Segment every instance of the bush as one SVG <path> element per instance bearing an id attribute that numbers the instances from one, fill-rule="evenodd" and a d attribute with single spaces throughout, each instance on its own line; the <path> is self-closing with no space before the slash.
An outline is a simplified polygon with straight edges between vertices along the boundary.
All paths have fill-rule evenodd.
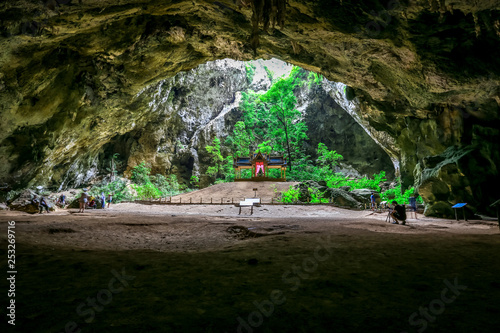
<path id="1" fill-rule="evenodd" d="M 150 167 L 143 161 L 132 169 L 132 173 L 131 180 L 132 180 L 137 184 L 142 185 L 147 183 L 151 181 L 149 176 L 151 171 Z"/>
<path id="2" fill-rule="evenodd" d="M 328 199 L 326 198 L 324 198 L 325 191 L 320 191 L 317 189 L 308 188 L 309 193 L 311 198 L 310 202 L 313 203 L 328 203 Z"/>
<path id="3" fill-rule="evenodd" d="M 292 186 L 290 186 L 288 191 L 282 192 L 281 201 L 281 202 L 286 203 L 290 203 L 297 202 L 299 198 L 300 191 Z"/>
<path id="4" fill-rule="evenodd" d="M 390 203 L 392 203 L 392 201 L 396 201 L 399 204 L 409 204 L 409 199 L 414 193 L 415 195 L 415 189 L 412 187 L 408 188 L 404 193 L 402 193 L 401 184 L 400 184 L 394 188 L 390 189 L 386 191 L 381 194 L 381 199 L 382 201 L 386 201 Z M 419 203 L 423 203 L 423 201 L 421 197 L 417 197 L 417 202 Z M 393 199 L 389 199 L 389 197 L 394 197 Z"/>
<path id="5" fill-rule="evenodd" d="M 162 196 L 162 192 L 157 188 L 150 182 L 147 183 L 143 185 L 141 185 L 134 184 L 133 187 L 137 192 L 137 197 L 140 199 L 159 198 Z"/>
<path id="6" fill-rule="evenodd" d="M 98 184 L 94 185 L 89 191 L 89 195 L 99 198 L 101 197 L 101 194 L 103 191 L 107 199 L 107 197 L 110 192 L 113 196 L 113 202 L 116 203 L 127 200 L 131 200 L 132 196 L 127 186 L 127 181 L 120 178 L 110 182 L 105 182 Z"/>
<path id="7" fill-rule="evenodd" d="M 363 189 L 361 188 L 371 189 L 376 191 L 380 191 L 381 189 L 379 184 L 387 180 L 385 177 L 385 171 L 382 171 L 378 174 L 374 174 L 372 179 L 365 177 L 358 179 L 349 179 L 342 174 L 338 173 L 334 174 L 331 178 L 327 179 L 327 183 L 328 187 L 334 188 L 338 188 L 344 186 L 349 186 L 353 189 Z"/>

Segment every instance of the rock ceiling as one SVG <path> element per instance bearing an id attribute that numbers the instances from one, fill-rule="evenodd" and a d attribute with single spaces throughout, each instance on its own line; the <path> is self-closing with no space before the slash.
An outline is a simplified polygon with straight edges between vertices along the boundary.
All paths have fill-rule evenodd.
<path id="1" fill-rule="evenodd" d="M 468 199 L 476 207 L 484 207 L 495 196 L 481 185 L 492 180 L 498 182 L 499 148 L 500 1 L 492 0 L 477 1 L 463 0 L 364 1 L 344 0 L 288 1 L 283 12 L 281 0 L 160 1 L 132 0 L 63 0 L 29 1 L 6 1 L 0 5 L 0 113 L 0 180 L 14 185 L 48 181 L 43 170 L 60 168 L 62 173 L 76 163 L 95 158 L 100 148 L 112 138 L 144 123 L 148 111 L 138 106 L 135 97 L 145 87 L 206 62 L 227 57 L 239 60 L 274 57 L 322 74 L 332 81 L 342 82 L 352 87 L 360 103 L 359 117 L 379 135 L 391 137 L 387 142 L 400 159 L 402 179 L 406 185 L 416 182 L 430 208 Z M 252 15 L 260 5 L 270 9 L 270 20 L 282 24 L 266 29 L 260 24 L 257 31 Z"/>

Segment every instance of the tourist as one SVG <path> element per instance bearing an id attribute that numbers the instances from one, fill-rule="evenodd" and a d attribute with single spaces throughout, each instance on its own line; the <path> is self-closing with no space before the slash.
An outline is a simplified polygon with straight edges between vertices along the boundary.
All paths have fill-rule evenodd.
<path id="1" fill-rule="evenodd" d="M 51 213 L 49 211 L 49 206 L 45 198 L 43 197 L 41 197 L 39 205 L 39 214 L 41 214 L 43 213 L 43 209 L 45 208 L 47 213 Z"/>
<path id="2" fill-rule="evenodd" d="M 91 208 L 95 209 L 97 208 L 97 204 L 95 199 L 92 195 L 92 197 L 90 197 L 90 202 L 88 203 L 88 207 Z"/>
<path id="3" fill-rule="evenodd" d="M 392 223 L 395 224 L 399 224 L 399 220 L 401 220 L 403 225 L 405 225 L 406 221 L 406 210 L 404 205 L 398 205 L 396 200 L 391 203 L 394 205 L 394 208 L 391 213 L 392 218 L 396 221 Z"/>
<path id="4" fill-rule="evenodd" d="M 104 192 L 101 192 L 101 199 L 100 197 L 101 203 L 101 208 L 104 209 L 106 204 L 105 200 L 105 196 Z"/>
<path id="5" fill-rule="evenodd" d="M 64 194 L 61 194 L 56 203 L 59 204 L 60 207 L 64 208 L 65 206 L 65 200 L 66 198 Z"/>
<path id="6" fill-rule="evenodd" d="M 84 188 L 82 193 L 79 199 L 79 212 L 77 213 L 83 213 L 85 209 L 86 204 L 88 200 L 89 196 L 86 188 Z"/>
<path id="7" fill-rule="evenodd" d="M 108 208 L 110 208 L 110 205 L 112 201 L 112 193 L 110 193 L 112 192 L 108 193 Z"/>
<path id="8" fill-rule="evenodd" d="M 40 203 L 38 198 L 37 195 L 34 195 L 31 201 L 31 204 L 36 207 L 36 210 L 40 209 L 39 208 Z"/>
<path id="9" fill-rule="evenodd" d="M 375 194 L 376 193 L 372 192 L 370 198 L 371 203 L 371 207 L 372 211 L 375 211 L 376 207 L 376 203 Z"/>
<path id="10" fill-rule="evenodd" d="M 410 219 L 411 217 L 411 212 L 413 212 L 416 220 L 417 218 L 418 220 L 417 216 L 417 208 L 416 197 L 417 196 L 413 195 L 409 198 L 410 210 Z"/>

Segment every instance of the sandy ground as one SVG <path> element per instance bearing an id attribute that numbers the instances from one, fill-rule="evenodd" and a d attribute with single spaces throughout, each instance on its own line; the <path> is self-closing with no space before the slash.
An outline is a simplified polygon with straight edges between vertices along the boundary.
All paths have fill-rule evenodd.
<path id="1" fill-rule="evenodd" d="M 253 215 L 248 207 L 243 208 L 239 216 L 239 208 L 232 205 L 148 205 L 131 203 L 113 204 L 111 209 L 99 210 L 88 210 L 84 213 L 78 213 L 78 209 L 60 210 L 56 212 L 33 215 L 19 212 L 0 212 L 0 221 L 12 220 L 16 221 L 16 227 L 25 243 L 83 249 L 116 250 L 126 250 L 135 249 L 161 251 L 199 251 L 216 250 L 238 243 L 241 239 L 286 234 L 329 233 L 341 227 L 346 234 L 355 234 L 359 231 L 370 231 L 380 233 L 407 234 L 425 234 L 431 237 L 435 234 L 493 235 L 499 232 L 498 224 L 494 221 L 473 220 L 468 222 L 451 220 L 427 218 L 422 216 L 417 220 L 409 219 L 407 225 L 397 225 L 386 222 L 387 212 L 353 211 L 330 206 L 272 205 L 264 205 L 254 208 Z"/>
<path id="2" fill-rule="evenodd" d="M 172 197 L 170 202 L 195 203 L 221 203 L 237 203 L 238 201 L 242 201 L 246 198 L 252 198 L 256 197 L 260 198 L 262 203 L 271 203 L 273 198 L 276 202 L 277 193 L 289 190 L 290 186 L 298 185 L 298 182 L 252 182 L 238 182 L 217 184 L 203 189 Z M 257 188 L 257 192 L 253 190 Z"/>
<path id="3" fill-rule="evenodd" d="M 0 327 L 6 327 L 8 332 L 148 332 L 481 332 L 497 332 L 500 315 L 500 232 L 496 221 L 460 221 L 425 218 L 410 220 L 407 226 L 386 223 L 386 214 L 367 211 L 351 211 L 329 206 L 281 206 L 265 205 L 255 208 L 252 216 L 248 207 L 238 216 L 238 208 L 230 205 L 148 205 L 122 203 L 105 210 L 91 210 L 81 214 L 74 210 L 60 210 L 49 214 L 33 215 L 17 212 L 0 212 L 2 270 L 7 272 L 7 221 L 15 221 L 16 241 L 16 327 L 8 326 L 4 314 Z M 8 286 L 5 281 L 1 288 L 7 292 Z"/>

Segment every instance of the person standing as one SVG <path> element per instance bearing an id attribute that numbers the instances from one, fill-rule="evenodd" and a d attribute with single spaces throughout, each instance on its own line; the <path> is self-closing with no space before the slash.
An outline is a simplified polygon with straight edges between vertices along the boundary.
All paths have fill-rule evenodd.
<path id="1" fill-rule="evenodd" d="M 376 207 L 376 203 L 375 194 L 376 193 L 372 192 L 370 198 L 371 203 L 371 207 L 372 211 L 375 211 Z"/>
<path id="2" fill-rule="evenodd" d="M 101 208 L 104 209 L 106 204 L 105 197 L 105 196 L 104 192 L 101 192 Z"/>
<path id="3" fill-rule="evenodd" d="M 416 199 L 415 195 L 413 195 L 409 198 L 410 210 L 410 217 L 411 219 L 411 214 L 413 211 L 416 220 L 417 218 L 418 220 L 417 216 L 417 206 Z"/>
<path id="4" fill-rule="evenodd" d="M 86 204 L 88 200 L 89 196 L 86 188 L 84 188 L 82 193 L 79 199 L 79 213 L 83 213 L 85 209 Z"/>
<path id="5" fill-rule="evenodd" d="M 110 207 L 110 205 L 112 201 L 112 194 L 110 191 L 108 194 L 108 210 Z"/>

